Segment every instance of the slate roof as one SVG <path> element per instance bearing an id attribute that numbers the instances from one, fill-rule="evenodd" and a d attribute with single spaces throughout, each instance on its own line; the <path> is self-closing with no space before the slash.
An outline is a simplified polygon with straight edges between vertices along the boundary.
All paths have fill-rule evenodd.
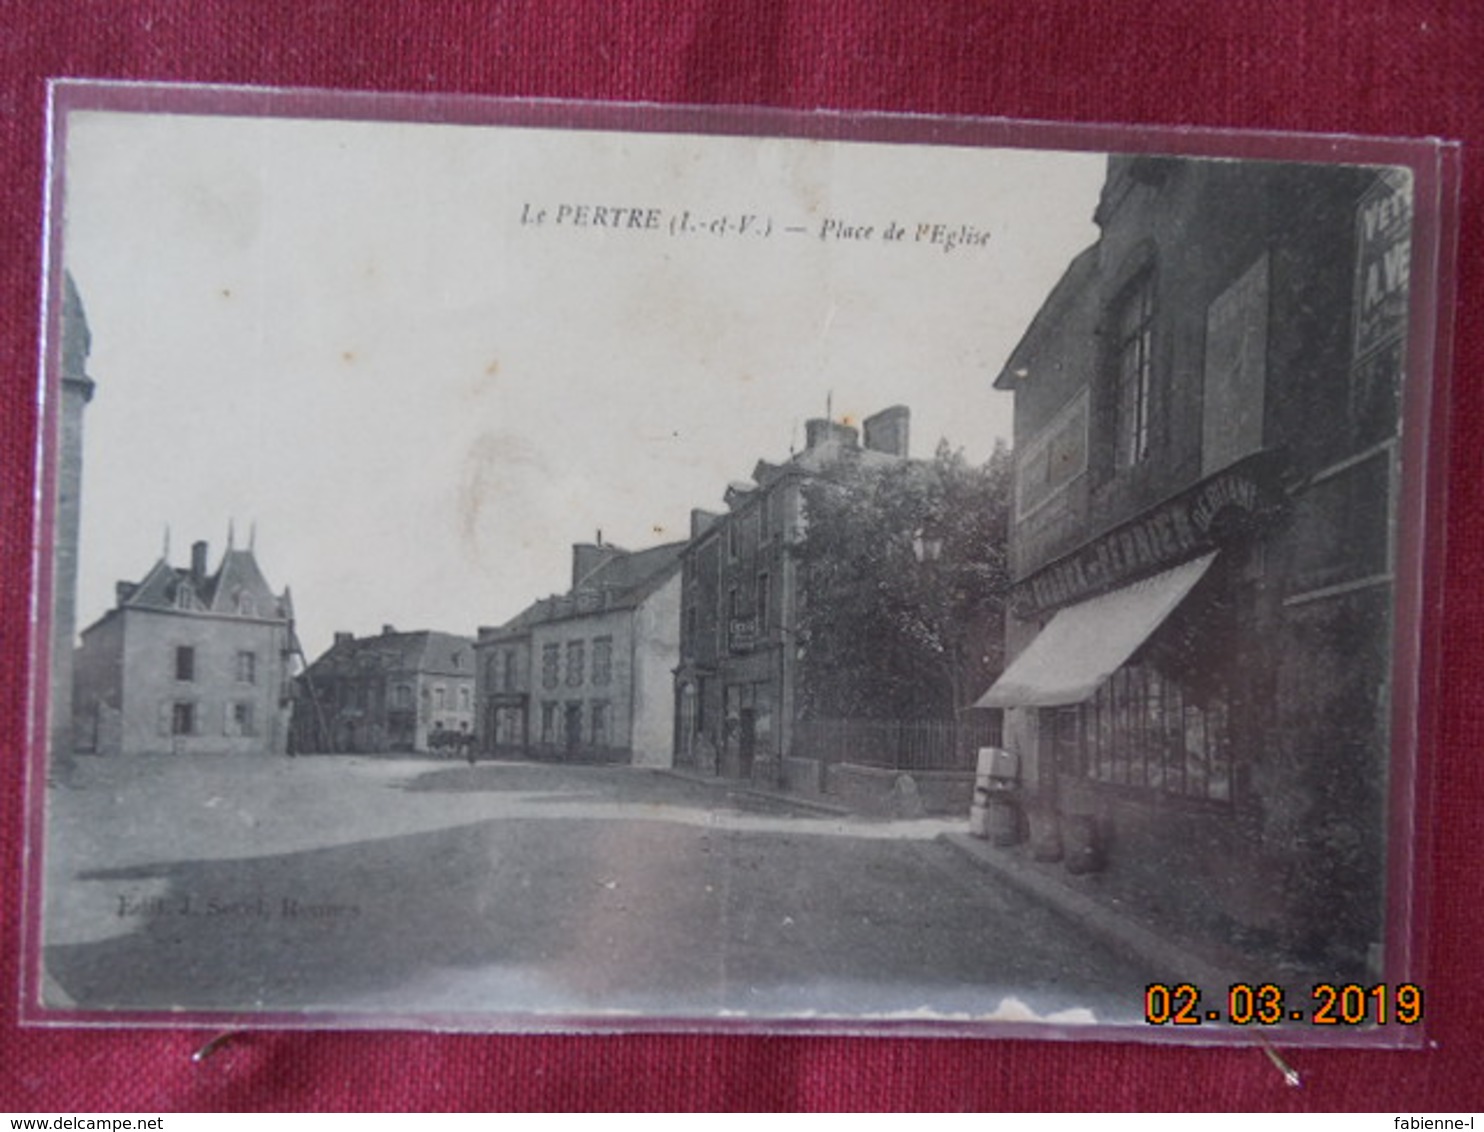
<path id="1" fill-rule="evenodd" d="M 189 568 L 171 567 L 164 558 L 159 559 L 137 585 L 121 582 L 118 608 L 166 610 L 181 612 L 198 612 L 282 620 L 293 618 L 292 603 L 288 588 L 280 595 L 274 593 L 264 577 L 252 551 L 228 548 L 216 572 L 196 580 Z"/>
<path id="2" fill-rule="evenodd" d="M 790 474 L 811 476 L 824 474 L 846 466 L 873 468 L 885 467 L 901 463 L 909 458 L 858 446 L 846 446 L 832 440 L 827 440 L 811 448 L 798 453 L 780 465 L 760 459 L 754 467 L 752 491 L 757 486 L 768 486 Z M 728 486 L 727 502 L 746 494 L 737 490 L 739 485 Z"/>
<path id="3" fill-rule="evenodd" d="M 393 631 L 367 637 L 350 637 L 339 640 L 309 666 L 304 675 L 323 678 L 355 675 L 405 673 L 473 677 L 475 670 L 472 638 L 434 630 L 401 631 Z"/>
<path id="4" fill-rule="evenodd" d="M 685 543 L 681 541 L 636 551 L 628 552 L 609 559 L 590 573 L 579 583 L 578 590 L 606 589 L 613 593 L 615 601 L 637 601 L 648 595 L 679 562 L 679 554 Z"/>
<path id="5" fill-rule="evenodd" d="M 493 632 L 494 637 L 504 637 L 521 633 L 533 625 L 596 613 L 635 608 L 657 590 L 679 569 L 681 552 L 688 542 L 680 541 L 641 550 L 619 552 L 586 575 L 576 587 L 561 595 L 554 595 L 534 602 Z"/>

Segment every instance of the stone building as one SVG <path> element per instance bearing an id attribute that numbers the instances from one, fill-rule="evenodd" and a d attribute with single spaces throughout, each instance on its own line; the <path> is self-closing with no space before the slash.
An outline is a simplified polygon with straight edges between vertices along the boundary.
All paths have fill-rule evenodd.
<path id="1" fill-rule="evenodd" d="M 476 649 L 479 655 L 479 737 L 483 751 L 574 761 L 617 761 L 649 766 L 670 766 L 672 672 L 678 659 L 680 542 L 632 552 L 603 542 L 600 535 L 596 542 L 573 545 L 571 589 L 536 602 L 501 627 L 480 628 Z"/>
<path id="2" fill-rule="evenodd" d="M 77 749 L 108 755 L 159 752 L 217 754 L 272 754 L 285 752 L 289 725 L 292 604 L 288 589 L 276 595 L 265 580 L 252 549 L 235 549 L 230 541 L 216 572 L 208 572 L 208 543 L 194 543 L 189 567 L 172 567 L 163 556 L 138 583 L 118 582 L 116 606 L 84 631 L 75 659 L 73 708 Z"/>
<path id="3" fill-rule="evenodd" d="M 294 750 L 312 753 L 422 752 L 443 747 L 445 738 L 473 736 L 475 660 L 471 638 L 430 630 L 400 632 L 386 624 L 380 634 L 362 638 L 346 631 L 336 632 L 333 645 L 307 668 L 299 679 L 294 708 Z"/>
<path id="4" fill-rule="evenodd" d="M 96 387 L 86 371 L 91 337 L 80 295 L 70 274 L 65 274 L 61 329 L 61 368 L 55 472 L 56 482 L 56 507 L 51 534 L 54 549 L 53 558 L 49 679 L 49 746 L 52 760 L 66 760 L 74 749 L 73 722 L 73 654 L 76 643 L 76 597 L 81 507 L 83 413 Z"/>
<path id="5" fill-rule="evenodd" d="M 1012 663 L 980 703 L 1006 709 L 1008 742 L 1018 756 L 1032 855 L 1062 864 L 1064 881 L 1209 949 L 1261 958 L 1256 974 L 1271 979 L 1282 961 L 1360 976 L 1382 956 L 1398 418 L 1406 326 L 1411 197 L 1406 171 L 1113 156 L 1095 217 L 1102 235 L 1067 268 L 995 383 L 1015 395 L 1016 496 L 1011 541 L 1014 583 L 1007 634 Z"/>
<path id="6" fill-rule="evenodd" d="M 759 460 L 750 479 L 727 487 L 724 513 L 692 512 L 691 536 L 682 553 L 680 658 L 675 673 L 675 757 L 678 764 L 732 777 L 779 781 L 798 713 L 798 612 L 803 588 L 795 551 L 804 531 L 803 484 L 850 463 L 869 466 L 908 459 L 910 410 L 896 405 L 864 420 L 862 430 L 823 418 L 806 422 L 806 448 L 780 464 Z"/>

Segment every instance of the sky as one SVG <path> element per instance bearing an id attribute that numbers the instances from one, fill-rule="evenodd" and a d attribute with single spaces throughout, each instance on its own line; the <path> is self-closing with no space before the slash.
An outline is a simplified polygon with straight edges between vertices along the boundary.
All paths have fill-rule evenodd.
<path id="1" fill-rule="evenodd" d="M 250 537 L 270 586 L 292 588 L 300 637 L 311 659 L 329 645 L 333 631 L 430 628 L 472 634 L 569 585 L 571 544 L 596 538 L 633 549 L 685 538 L 691 508 L 720 509 L 727 483 L 748 479 L 758 458 L 780 461 L 803 444 L 805 420 L 826 414 L 855 423 L 892 403 L 912 409 L 912 455 L 930 456 L 941 437 L 976 461 L 1010 433 L 1011 399 L 990 384 L 1070 259 L 1097 237 L 1091 218 L 1105 169 L 1104 155 L 745 137 L 76 111 L 68 118 L 63 168 L 62 259 L 79 287 L 93 338 L 88 370 L 98 387 L 85 416 L 79 627 L 107 612 L 117 579 L 139 580 L 164 551 L 183 566 L 196 539 L 210 540 L 213 569 L 233 526 L 238 547 Z"/>

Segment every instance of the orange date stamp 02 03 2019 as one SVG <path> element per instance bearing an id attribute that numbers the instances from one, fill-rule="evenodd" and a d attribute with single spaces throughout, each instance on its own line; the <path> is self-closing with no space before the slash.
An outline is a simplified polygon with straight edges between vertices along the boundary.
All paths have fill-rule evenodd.
<path id="1" fill-rule="evenodd" d="M 1316 983 L 1305 996 L 1294 995 L 1277 983 L 1233 983 L 1223 995 L 1209 995 L 1190 982 L 1148 984 L 1145 994 L 1145 1022 L 1155 1026 L 1217 1024 L 1270 1026 L 1288 1022 L 1330 1026 L 1415 1025 L 1423 1020 L 1423 991 L 1414 983 L 1364 985 L 1357 983 Z"/>

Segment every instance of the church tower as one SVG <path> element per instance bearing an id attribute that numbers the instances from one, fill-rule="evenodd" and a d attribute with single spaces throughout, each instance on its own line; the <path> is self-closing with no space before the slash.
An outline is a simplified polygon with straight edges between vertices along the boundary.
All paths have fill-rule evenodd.
<path id="1" fill-rule="evenodd" d="M 72 277 L 66 274 L 60 351 L 62 355 L 56 465 L 57 503 L 54 519 L 53 612 L 51 645 L 49 734 L 52 763 L 70 761 L 74 747 L 72 715 L 73 687 L 73 651 L 75 647 L 78 555 L 82 475 L 83 414 L 95 388 L 86 370 L 91 341 L 82 302 Z"/>

